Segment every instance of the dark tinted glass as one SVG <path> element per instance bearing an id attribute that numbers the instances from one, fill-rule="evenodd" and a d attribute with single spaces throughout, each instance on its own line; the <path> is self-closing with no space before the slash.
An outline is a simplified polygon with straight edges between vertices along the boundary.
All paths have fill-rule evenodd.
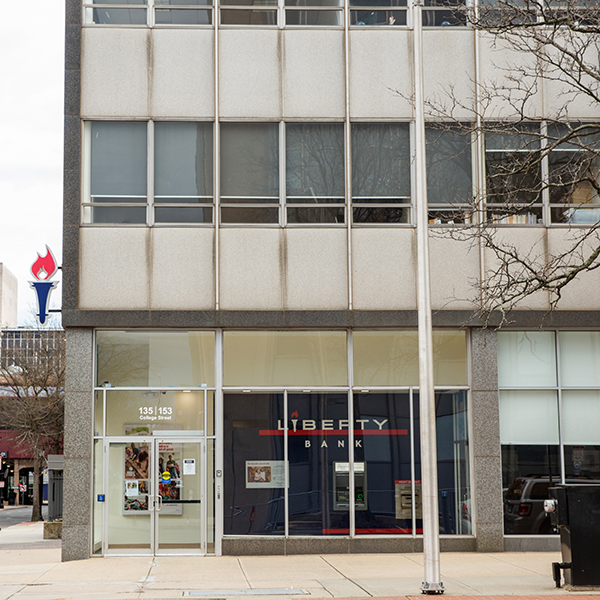
<path id="1" fill-rule="evenodd" d="M 348 478 L 343 472 L 348 463 L 348 394 L 288 394 L 288 412 L 290 416 L 288 444 L 290 481 L 289 496 L 289 535 L 349 535 Z M 295 425 L 292 419 L 297 419 Z"/>
<path id="2" fill-rule="evenodd" d="M 285 528 L 285 517 L 284 486 L 281 479 L 284 466 L 284 440 L 281 429 L 283 418 L 283 394 L 228 394 L 224 395 L 224 455 L 229 458 L 225 462 L 224 481 L 224 533 L 231 535 L 283 535 Z"/>

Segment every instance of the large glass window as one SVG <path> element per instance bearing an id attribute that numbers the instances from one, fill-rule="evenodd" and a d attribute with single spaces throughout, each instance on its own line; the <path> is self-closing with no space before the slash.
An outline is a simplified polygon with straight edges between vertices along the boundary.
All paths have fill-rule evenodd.
<path id="1" fill-rule="evenodd" d="M 196 224 L 213 224 L 213 125 L 206 122 L 88 122 L 85 127 L 86 149 L 90 160 L 85 163 L 88 170 L 84 183 L 83 224 L 147 224 L 151 225 Z M 154 182 L 154 195 L 148 196 L 148 157 L 154 154 L 151 177 Z M 148 146 L 153 137 L 154 146 Z"/>
<path id="2" fill-rule="evenodd" d="M 348 392 L 301 392 L 264 393 L 247 390 L 243 392 L 224 392 L 224 444 L 226 460 L 225 483 L 225 533 L 236 535 L 282 535 L 286 530 L 290 536 L 349 535 L 351 531 L 350 510 L 353 504 L 355 512 L 354 531 L 356 535 L 422 534 L 418 393 L 391 391 L 355 392 L 353 398 L 353 416 L 349 415 Z M 472 534 L 468 440 L 467 398 L 465 391 L 438 391 L 436 395 L 440 520 L 442 534 Z M 352 446 L 354 465 L 349 463 Z"/>
<path id="3" fill-rule="evenodd" d="M 454 26 L 465 26 L 467 23 L 467 4 L 466 0 L 425 0 L 422 18 L 423 26 L 439 26 L 443 27 Z"/>
<path id="4" fill-rule="evenodd" d="M 286 206 L 288 223 L 344 223 L 345 203 L 344 134 L 343 124 L 305 123 L 301 124 L 286 124 Z"/>
<path id="5" fill-rule="evenodd" d="M 277 224 L 279 220 L 279 128 L 277 123 L 222 123 L 220 127 L 221 161 L 221 223 L 270 223 Z"/>
<path id="6" fill-rule="evenodd" d="M 352 123 L 352 194 L 353 222 L 357 224 L 380 223 L 400 223 L 407 224 L 411 222 L 411 182 L 410 167 L 411 161 L 409 123 Z"/>
<path id="7" fill-rule="evenodd" d="M 88 124 L 86 133 L 89 141 L 89 170 L 86 199 L 83 210 L 83 220 L 87 223 L 146 223 L 147 215 L 147 123 L 137 122 L 93 122 Z"/>
<path id="8" fill-rule="evenodd" d="M 212 0 L 155 0 L 150 3 L 146 0 L 88 0 L 84 5 L 85 23 L 89 25 L 100 25 L 117 26 L 121 25 L 174 26 L 189 26 L 212 25 Z M 148 21 L 148 5 L 154 9 L 149 11 L 153 19 Z"/>
<path id="9" fill-rule="evenodd" d="M 418 356 L 418 334 L 415 330 L 393 331 L 355 331 L 353 335 L 354 385 L 365 387 L 376 386 L 415 386 L 419 384 Z M 454 385 L 467 385 L 467 361 L 465 332 L 456 330 L 435 330 L 433 334 L 434 376 L 435 385 L 445 386 Z"/>
<path id="10" fill-rule="evenodd" d="M 223 337 L 224 373 L 223 377 L 225 386 L 347 386 L 347 368 L 346 331 L 225 331 Z"/>
<path id="11" fill-rule="evenodd" d="M 284 423 L 283 394 L 245 393 L 229 393 L 224 396 L 224 436 L 223 440 L 225 461 L 224 486 L 224 533 L 236 535 L 283 535 L 285 531 L 285 485 L 284 438 L 281 424 Z"/>
<path id="12" fill-rule="evenodd" d="M 498 337 L 498 353 L 500 397 L 500 435 L 501 439 L 504 499 L 504 526 L 506 534 L 552 534 L 550 521 L 543 511 L 543 500 L 548 497 L 548 487 L 558 483 L 600 483 L 600 437 L 597 425 L 600 415 L 600 381 L 597 376 L 600 365 L 600 332 L 499 332 Z"/>
<path id="13" fill-rule="evenodd" d="M 534 224 L 542 221 L 542 172 L 540 148 L 539 124 L 525 125 L 520 124 L 511 126 L 505 125 L 487 133 L 485 140 L 486 196 L 489 216 L 494 223 L 507 224 Z"/>
<path id="14" fill-rule="evenodd" d="M 212 223 L 213 187 L 213 129 L 211 123 L 167 122 L 157 122 L 154 127 L 155 144 L 154 151 L 154 201 L 155 223 Z"/>
<path id="15" fill-rule="evenodd" d="M 549 125 L 547 136 L 550 149 L 548 158 L 549 164 L 549 196 L 552 222 L 580 224 L 593 224 L 600 221 L 600 135 L 597 126 L 574 123 L 567 125 Z"/>
<path id="16" fill-rule="evenodd" d="M 214 386 L 215 354 L 214 346 L 215 336 L 214 331 L 172 332 L 98 331 L 96 335 L 96 369 L 98 386 L 183 387 Z"/>
<path id="17" fill-rule="evenodd" d="M 407 26 L 407 0 L 350 0 L 350 25 L 362 27 L 369 26 Z"/>
<path id="18" fill-rule="evenodd" d="M 429 224 L 441 224 L 470 223 L 473 209 L 473 194 L 471 153 L 473 148 L 471 133 L 449 125 L 438 127 L 430 126 L 426 127 L 426 140 L 427 190 L 429 210 Z"/>
<path id="19" fill-rule="evenodd" d="M 289 486 L 289 535 L 348 535 L 350 502 L 349 492 L 348 401 L 348 393 L 311 394 L 288 394 L 288 411 L 291 417 L 288 426 Z"/>

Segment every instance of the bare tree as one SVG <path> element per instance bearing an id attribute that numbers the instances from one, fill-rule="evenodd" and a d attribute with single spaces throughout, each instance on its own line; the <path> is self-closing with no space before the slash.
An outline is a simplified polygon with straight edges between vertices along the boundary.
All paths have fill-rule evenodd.
<path id="1" fill-rule="evenodd" d="M 473 141 L 483 156 L 483 167 L 471 192 L 460 198 L 449 197 L 444 219 L 430 211 L 430 221 L 453 224 L 439 233 L 480 246 L 493 258 L 486 266 L 483 281 L 476 282 L 478 315 L 488 322 L 491 315 L 500 313 L 502 324 L 511 311 L 535 294 L 548 294 L 550 311 L 559 305 L 564 288 L 583 275 L 600 268 L 600 117 L 596 123 L 581 119 L 583 115 L 600 116 L 600 7 L 597 0 L 482 0 L 477 8 L 468 13 L 468 20 L 478 32 L 481 43 L 500 50 L 491 78 L 473 80 L 473 95 L 465 99 L 448 88 L 445 95 L 427 99 L 427 109 L 439 128 L 438 139 L 428 139 L 428 150 L 450 133 Z M 506 236 L 505 224 L 560 224 L 565 230 L 560 250 L 551 250 L 544 244 L 525 250 Z M 551 107 L 539 108 L 541 94 L 552 98 Z"/>
<path id="2" fill-rule="evenodd" d="M 32 521 L 42 520 L 41 510 L 40 483 L 47 453 L 60 453 L 63 437 L 64 415 L 65 341 L 64 332 L 43 330 L 23 330 L 23 335 L 31 336 L 34 343 L 26 344 L 4 351 L 0 361 L 0 422 L 4 428 L 13 429 L 17 434 L 15 441 L 32 449 L 34 468 Z"/>

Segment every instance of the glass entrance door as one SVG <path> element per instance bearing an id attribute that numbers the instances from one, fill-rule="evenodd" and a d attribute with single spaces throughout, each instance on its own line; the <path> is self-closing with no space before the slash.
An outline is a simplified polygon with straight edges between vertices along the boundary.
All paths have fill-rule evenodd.
<path id="1" fill-rule="evenodd" d="M 170 554 L 206 554 L 206 549 L 205 471 L 203 467 L 205 454 L 204 442 L 172 439 L 154 439 L 156 483 L 155 520 L 155 554 L 161 555 Z"/>
<path id="2" fill-rule="evenodd" d="M 168 438 L 133 438 L 105 441 L 105 508 L 104 553 L 108 555 L 141 555 L 206 554 L 207 526 L 206 455 L 204 439 L 193 439 L 173 436 Z"/>

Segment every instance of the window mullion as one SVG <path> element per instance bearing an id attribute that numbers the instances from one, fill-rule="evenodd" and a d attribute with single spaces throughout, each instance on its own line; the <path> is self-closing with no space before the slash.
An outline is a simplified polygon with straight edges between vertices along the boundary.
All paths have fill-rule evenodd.
<path id="1" fill-rule="evenodd" d="M 287 167 L 286 160 L 286 123 L 282 120 L 279 124 L 279 192 L 280 200 L 279 204 L 280 208 L 280 224 L 283 228 L 287 226 L 287 222 L 286 193 L 287 195 L 286 184 Z"/>
<path id="2" fill-rule="evenodd" d="M 551 213 L 549 205 L 549 199 L 550 195 L 549 190 L 549 156 L 544 154 L 547 147 L 547 122 L 543 121 L 540 126 L 541 139 L 540 140 L 540 148 L 543 156 L 541 166 L 542 188 L 542 214 L 543 224 L 547 226 L 551 225 Z"/>
<path id="3" fill-rule="evenodd" d="M 154 121 L 148 121 L 147 142 L 147 223 L 149 226 L 153 226 L 155 222 L 154 207 Z"/>

